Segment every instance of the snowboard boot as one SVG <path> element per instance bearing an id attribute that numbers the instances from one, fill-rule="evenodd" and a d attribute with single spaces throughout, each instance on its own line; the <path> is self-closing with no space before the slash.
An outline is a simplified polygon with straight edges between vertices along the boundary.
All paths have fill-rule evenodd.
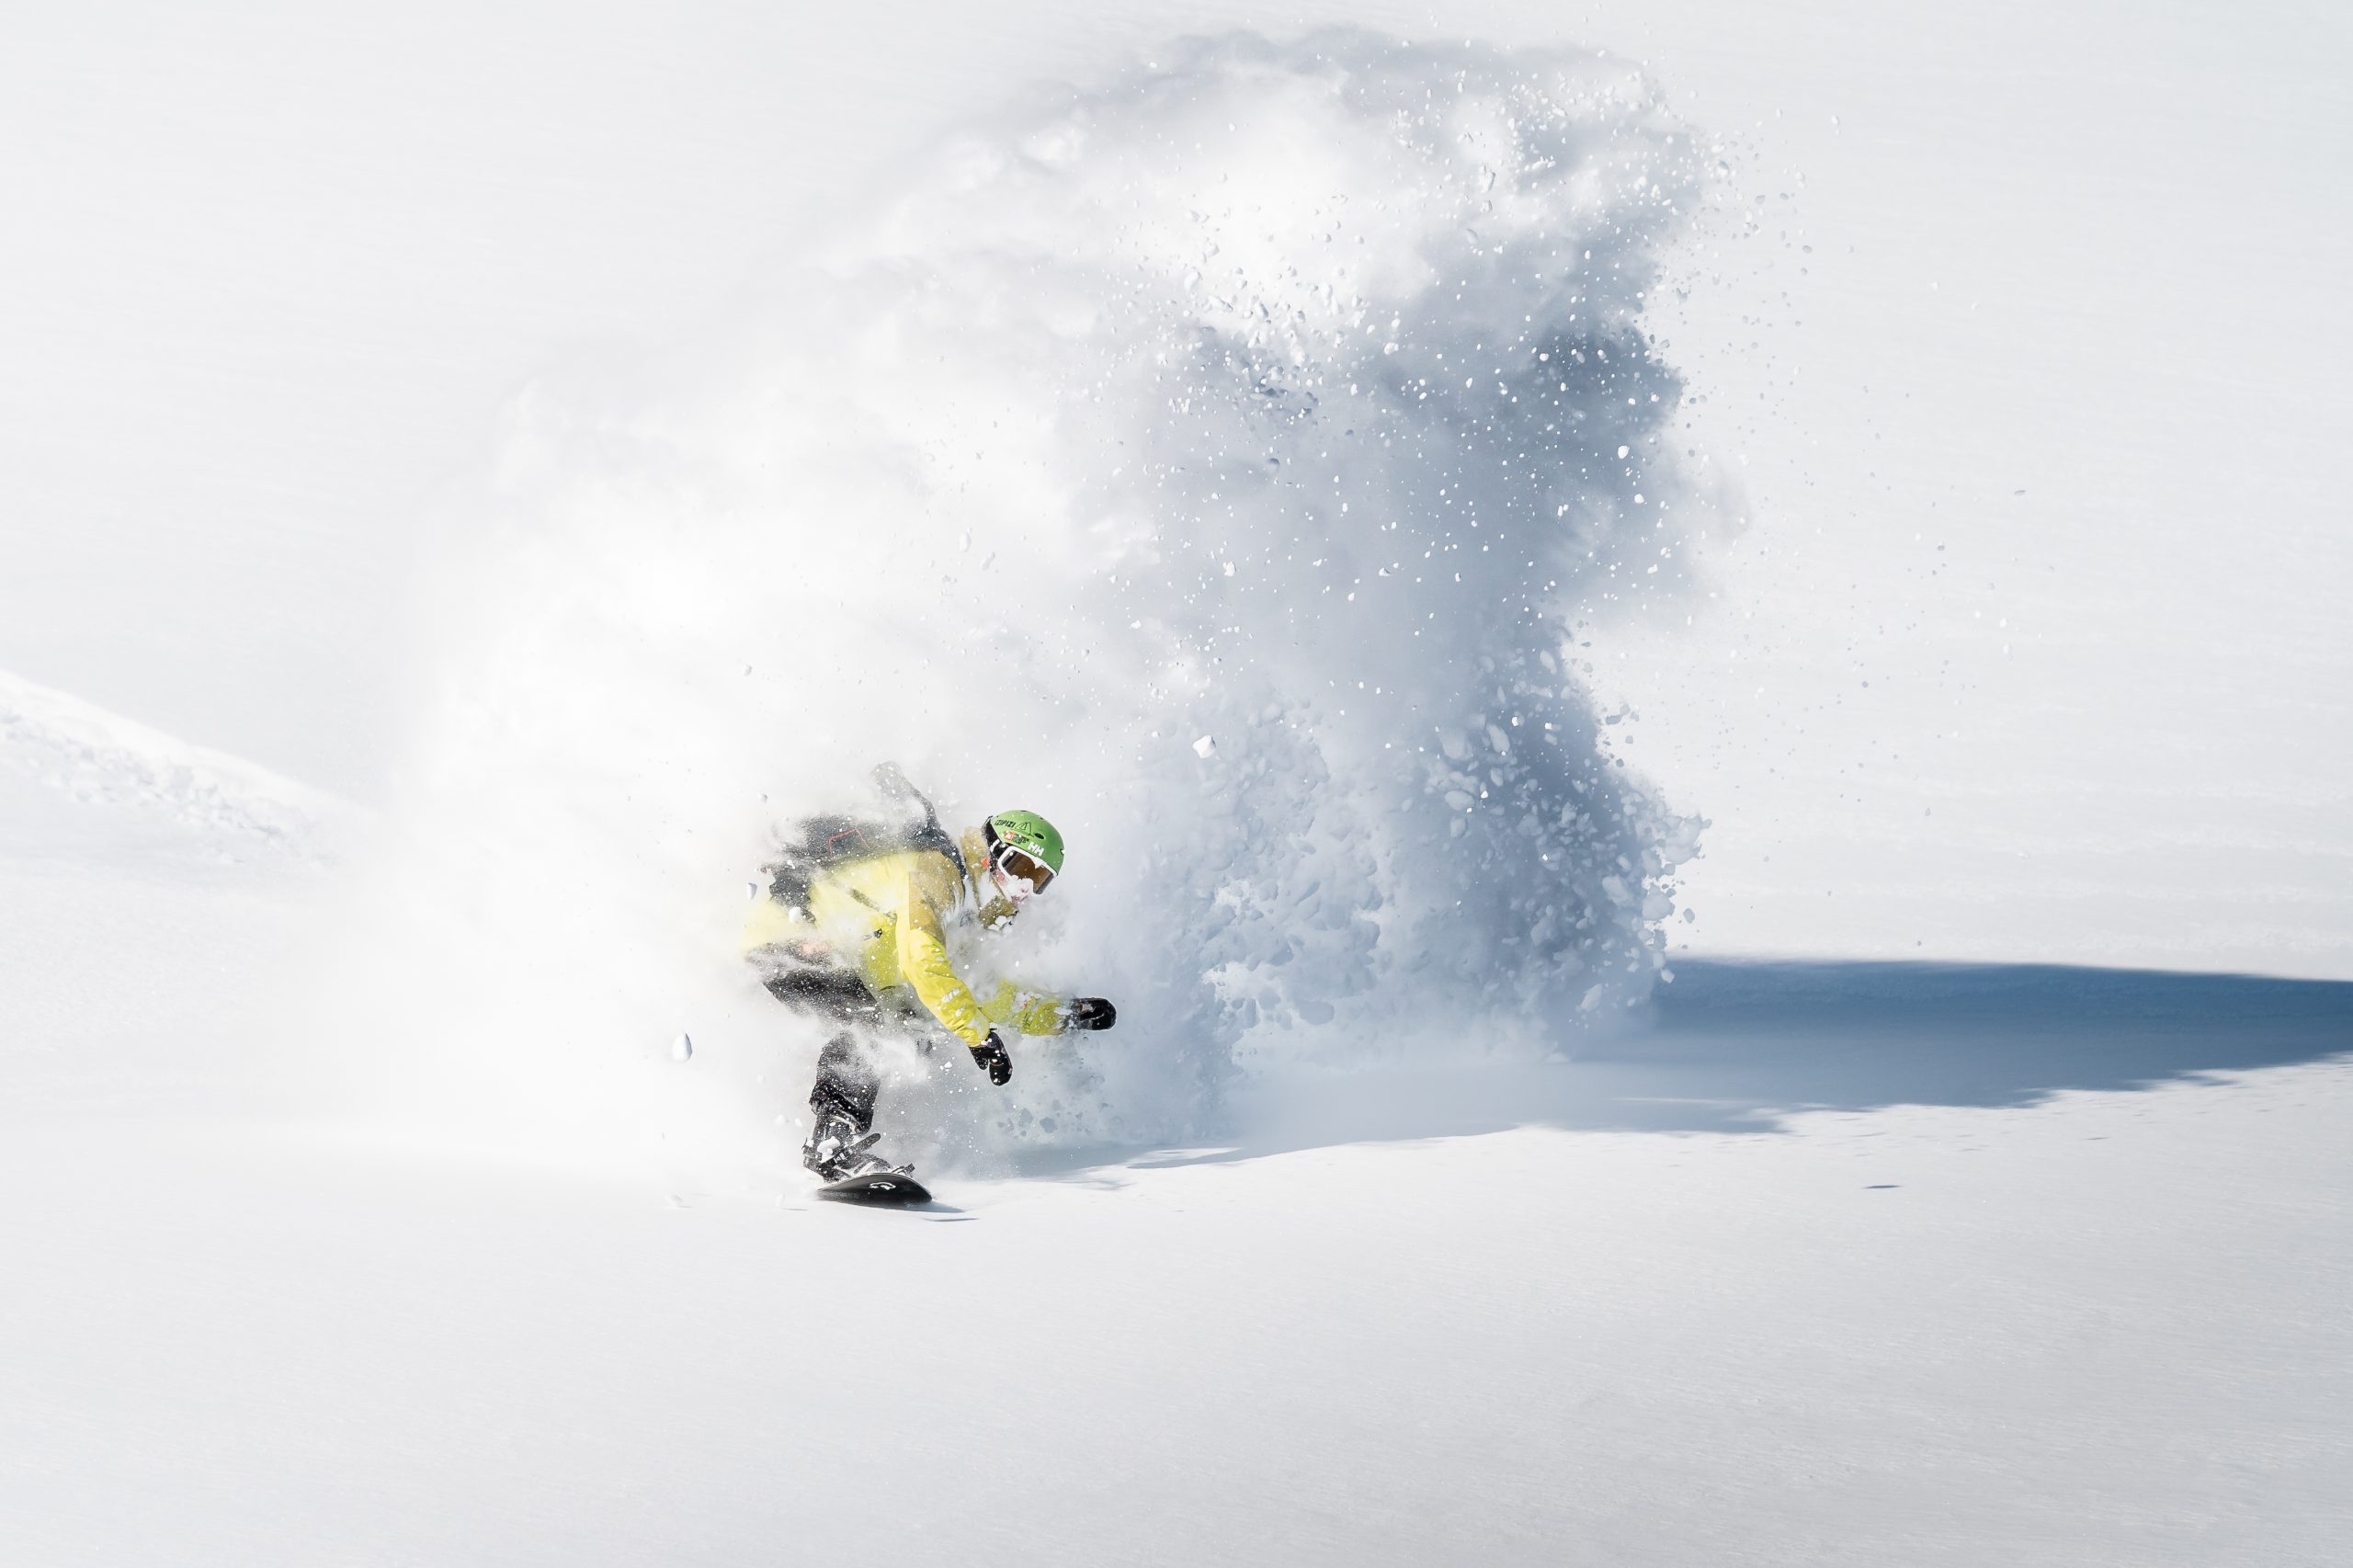
<path id="1" fill-rule="evenodd" d="M 895 1169 L 887 1161 L 870 1152 L 880 1136 L 880 1132 L 859 1132 L 855 1121 L 847 1115 L 832 1112 L 817 1115 L 802 1151 L 803 1165 L 827 1183 Z M 897 1174 L 908 1174 L 913 1166 L 896 1167 Z"/>

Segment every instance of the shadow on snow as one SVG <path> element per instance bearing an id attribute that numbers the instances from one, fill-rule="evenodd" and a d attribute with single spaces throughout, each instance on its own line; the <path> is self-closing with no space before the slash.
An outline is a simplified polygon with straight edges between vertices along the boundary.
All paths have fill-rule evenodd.
<path id="1" fill-rule="evenodd" d="M 1643 1025 L 1576 1045 L 1551 1061 L 1364 1066 L 1351 1071 L 1294 1072 L 1253 1080 L 1233 1092 L 1228 1147 L 1155 1151 L 1118 1163 L 1142 1167 L 1233 1160 L 1331 1144 L 1461 1136 L 1531 1125 L 1586 1130 L 1775 1132 L 1790 1112 L 1908 1105 L 2021 1107 L 2064 1090 L 2133 1090 L 2168 1080 L 2303 1062 L 2353 1051 L 2353 983 L 2059 966 L 1921 963 L 1680 962 Z M 1032 1164 L 1034 1176 L 1102 1167 L 1099 1155 Z"/>

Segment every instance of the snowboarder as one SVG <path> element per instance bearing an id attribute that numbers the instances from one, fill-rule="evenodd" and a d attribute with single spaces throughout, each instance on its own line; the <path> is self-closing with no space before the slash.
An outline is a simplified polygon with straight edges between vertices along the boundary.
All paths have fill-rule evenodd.
<path id="1" fill-rule="evenodd" d="M 1034 812 L 1004 810 L 956 838 L 944 832 L 927 802 L 887 763 L 874 775 L 887 796 L 922 807 L 922 821 L 912 827 L 836 817 L 803 823 L 801 843 L 787 846 L 745 926 L 741 945 L 778 999 L 842 1026 L 820 1052 L 802 1163 L 828 1184 L 900 1168 L 872 1152 L 874 1112 L 881 1080 L 874 1046 L 883 1034 L 911 1036 L 926 1055 L 942 1030 L 962 1043 L 994 1085 L 1008 1083 L 1014 1063 L 996 1025 L 1030 1036 L 1109 1028 L 1117 1017 L 1112 1003 L 1098 997 L 1061 998 L 1001 981 L 979 995 L 951 963 L 948 937 L 953 928 L 1001 929 L 1062 874 L 1065 849 L 1059 831 Z"/>

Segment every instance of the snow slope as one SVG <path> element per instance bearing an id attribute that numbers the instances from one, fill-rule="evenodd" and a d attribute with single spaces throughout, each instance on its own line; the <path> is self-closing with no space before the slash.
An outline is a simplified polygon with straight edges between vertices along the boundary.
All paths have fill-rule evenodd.
<path id="1" fill-rule="evenodd" d="M 338 884 L 347 858 L 369 831 L 366 816 L 346 803 L 250 764 L 181 741 L 0 671 L 0 1077 L 17 1119 L 28 1124 L 51 1115 L 248 1114 L 298 1098 L 288 1072 L 289 1000 L 328 949 L 319 909 L 350 892 Z"/>
<path id="2" fill-rule="evenodd" d="M 2348 1528 L 2344 1118 L 2348 1114 L 2353 1017 L 2346 988 L 2072 973 L 1863 977 L 1874 1001 L 1848 1003 L 1856 974 L 1723 974 L 1723 996 L 1596 1072 L 1555 1064 L 1550 1085 L 1462 1072 L 1243 1123 L 1240 1142 L 942 1185 L 944 1207 L 912 1214 L 840 1210 L 772 1183 L 721 1193 L 392 1153 L 276 1128 L 179 1119 L 125 1142 L 119 1111 L 8 1129 L 0 1231 L 27 1289 L 1 1296 L 0 1530 L 25 1560 L 46 1563 L 826 1562 L 844 1550 L 900 1562 L 1408 1562 L 1466 1553 L 1500 1563 L 2327 1564 Z M 1936 1019 L 1932 1044 L 1907 1042 L 1916 1012 Z"/>
<path id="3" fill-rule="evenodd" d="M 0 669 L 0 763 L 24 781 L 101 810 L 104 826 L 118 833 L 123 821 L 166 817 L 231 854 L 259 849 L 300 857 L 330 852 L 319 838 L 342 827 L 348 835 L 358 814 L 335 798 L 235 757 L 184 742 Z M 53 824 L 43 821 L 41 834 L 23 833 L 18 848 L 41 847 L 52 841 Z M 11 825 L 23 829 L 33 818 L 11 812 Z"/>
<path id="4" fill-rule="evenodd" d="M 212 814 L 171 812 L 142 831 L 131 796 L 85 801 L 12 774 L 9 824 L 47 846 L 0 858 L 0 1238 L 24 1287 L 0 1295 L 0 1540 L 41 1564 L 830 1562 L 846 1536 L 868 1557 L 918 1562 L 1414 1562 L 1466 1551 L 1494 1562 L 2313 1563 L 2336 1562 L 2353 1517 L 2343 1122 L 2353 1108 L 2353 987 L 2324 983 L 1949 965 L 1684 965 L 1650 1029 L 1586 1043 L 1574 1060 L 1267 1071 L 1233 1099 L 1221 1142 L 1128 1152 L 1032 1152 L 1019 1171 L 943 1178 L 938 1209 L 897 1214 L 823 1206 L 783 1170 L 680 1158 L 664 1181 L 621 1150 L 561 1164 L 355 1131 L 277 1045 L 290 974 L 348 881 Z M 712 1070 L 709 1052 L 654 1070 L 681 1085 Z M 805 1064 L 785 1056 L 769 1095 L 789 1104 Z"/>

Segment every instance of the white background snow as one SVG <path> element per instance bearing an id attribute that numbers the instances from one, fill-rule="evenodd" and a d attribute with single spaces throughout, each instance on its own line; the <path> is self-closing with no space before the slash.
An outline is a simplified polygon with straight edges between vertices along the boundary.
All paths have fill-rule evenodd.
<path id="1" fill-rule="evenodd" d="M 2353 1545 L 2353 1184 L 2349 763 L 2353 545 L 2338 476 L 2353 230 L 2347 22 L 2311 8 L 1579 6 L 784 8 L 60 6 L 0 18 L 0 1561 L 19 1562 L 1264 1562 L 2321 1563 Z M 1318 581 L 1298 570 L 1256 606 L 1219 568 L 1297 515 L 1195 516 L 1147 560 L 1059 528 L 1070 495 L 1152 514 L 1082 448 L 992 449 L 1028 477 L 957 491 L 892 454 L 1093 385 L 1093 433 L 1151 434 L 1086 328 L 1121 244 L 1144 273 L 1246 265 L 1197 255 L 1189 183 L 1247 172 L 1267 213 L 1404 177 L 1347 151 L 1353 127 L 1201 77 L 1233 153 L 1146 164 L 1183 33 L 1293 39 L 1331 21 L 1423 41 L 1387 67 L 1438 92 L 1499 47 L 1599 51 L 1589 81 L 1642 74 L 1708 159 L 1628 165 L 1691 193 L 1692 223 L 1657 240 L 1643 322 L 1680 388 L 1674 581 L 1592 619 L 1590 687 L 1552 698 L 1647 804 L 1643 843 L 1707 819 L 1664 920 L 1616 937 L 1677 973 L 1619 1030 L 1552 1027 L 1586 990 L 1500 941 L 1518 894 L 1414 940 L 1441 959 L 1419 990 L 1350 921 L 1361 899 L 1427 920 L 1442 905 L 1358 786 L 1368 722 L 1306 687 L 1354 663 L 1463 719 L 1449 667 L 1370 641 L 1272 651 Z M 764 821 L 868 762 L 885 743 L 974 810 L 1008 786 L 1085 829 L 1042 960 L 1141 1002 L 1110 1037 L 1027 1057 L 1014 1094 L 902 1096 L 942 1125 L 940 1210 L 887 1216 L 813 1205 L 790 1165 L 811 1040 L 731 969 L 729 931 Z M 1074 92 L 1135 136 L 1064 185 L 939 196 L 949 149 L 1028 148 Z M 776 579 L 809 541 L 929 559 L 909 599 L 834 595 L 812 652 Z M 1475 257 L 1443 203 L 1487 197 L 1420 172 L 1392 256 Z M 1241 864 L 1267 901 L 1215 943 L 1181 875 Z M 1148 631 L 1133 593 L 1168 595 L 1192 549 L 1233 595 Z M 1169 654 L 1241 628 L 1253 672 L 1168 690 Z M 1494 289 L 1401 343 L 1400 357 L 1480 343 Z M 1400 513 L 1442 478 L 1360 463 L 1339 472 Z M 1233 985 L 1290 924 L 1313 929 L 1293 966 Z M 1313 744 L 1269 739 L 1261 699 L 1311 712 Z M 1017 635 L 1029 594 L 1087 653 Z M 1495 628 L 1446 610 L 1471 668 Z M 782 537 L 742 518 L 801 506 Z"/>

